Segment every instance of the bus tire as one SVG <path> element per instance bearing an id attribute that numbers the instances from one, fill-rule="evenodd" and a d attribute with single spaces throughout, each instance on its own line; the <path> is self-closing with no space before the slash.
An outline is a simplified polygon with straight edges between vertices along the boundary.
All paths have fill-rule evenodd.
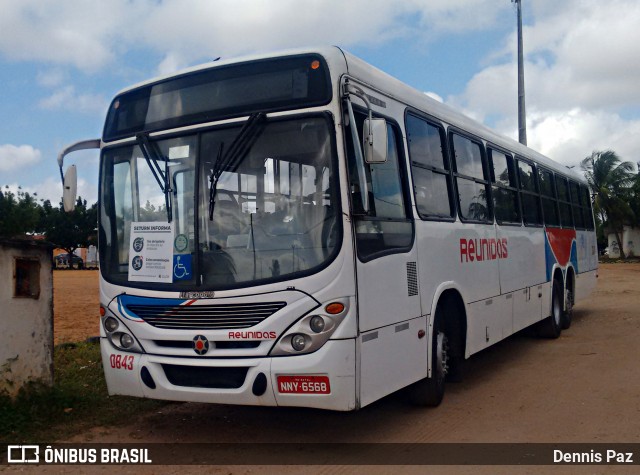
<path id="1" fill-rule="evenodd" d="M 558 279 L 553 279 L 551 315 L 539 323 L 538 328 L 538 336 L 545 338 L 554 339 L 558 338 L 560 335 L 562 327 L 563 301 L 562 301 L 564 293 L 563 286 Z"/>
<path id="2" fill-rule="evenodd" d="M 573 296 L 570 288 L 567 288 L 565 294 L 565 308 L 562 313 L 561 324 L 561 328 L 564 330 L 570 328 L 572 322 L 573 306 Z"/>
<path id="3" fill-rule="evenodd" d="M 421 406 L 429 406 L 434 407 L 439 405 L 443 399 L 445 387 L 445 381 L 447 369 L 447 338 L 442 328 L 439 314 L 442 313 L 437 311 L 434 325 L 431 344 L 432 364 L 432 373 L 431 377 L 427 377 L 413 384 L 410 388 L 410 399 L 413 404 Z"/>
<path id="4" fill-rule="evenodd" d="M 464 347 L 465 337 L 462 322 L 464 317 L 460 315 L 461 311 L 458 305 L 451 300 L 446 309 L 447 319 L 446 334 L 447 352 L 447 361 L 446 382 L 451 382 L 455 383 L 463 381 L 465 359 L 464 356 Z"/>

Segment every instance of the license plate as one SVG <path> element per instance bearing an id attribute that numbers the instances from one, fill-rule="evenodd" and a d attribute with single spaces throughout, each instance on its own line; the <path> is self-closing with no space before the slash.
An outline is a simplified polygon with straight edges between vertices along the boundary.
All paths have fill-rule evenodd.
<path id="1" fill-rule="evenodd" d="M 278 390 L 280 393 L 311 394 L 330 394 L 330 385 L 329 378 L 325 376 L 290 375 L 292 376 L 277 376 Z"/>

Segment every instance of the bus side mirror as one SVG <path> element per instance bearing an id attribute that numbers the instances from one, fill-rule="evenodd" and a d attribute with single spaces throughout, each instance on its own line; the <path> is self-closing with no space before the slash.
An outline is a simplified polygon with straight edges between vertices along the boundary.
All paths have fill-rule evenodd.
<path id="1" fill-rule="evenodd" d="M 64 175 L 63 192 L 63 204 L 65 212 L 72 212 L 75 208 L 76 199 L 77 191 L 77 171 L 75 165 L 71 165 L 67 170 Z"/>
<path id="2" fill-rule="evenodd" d="M 363 147 L 365 162 L 370 164 L 385 163 L 387 160 L 387 125 L 385 119 L 365 119 L 363 127 Z"/>

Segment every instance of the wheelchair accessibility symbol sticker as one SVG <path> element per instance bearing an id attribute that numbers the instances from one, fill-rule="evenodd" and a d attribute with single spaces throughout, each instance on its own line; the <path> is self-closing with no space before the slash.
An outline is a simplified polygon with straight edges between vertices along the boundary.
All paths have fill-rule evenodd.
<path id="1" fill-rule="evenodd" d="M 192 278 L 192 266 L 191 255 L 187 254 L 181 255 L 173 255 L 173 273 L 174 281 L 183 280 L 188 280 Z"/>

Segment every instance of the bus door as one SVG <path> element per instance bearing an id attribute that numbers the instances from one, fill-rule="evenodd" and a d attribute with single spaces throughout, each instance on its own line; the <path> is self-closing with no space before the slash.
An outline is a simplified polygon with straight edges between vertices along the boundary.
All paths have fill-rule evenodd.
<path id="1" fill-rule="evenodd" d="M 352 220 L 355 236 L 359 326 L 360 368 L 360 405 L 363 406 L 424 376 L 424 372 L 427 353 L 425 339 L 418 339 L 418 331 L 426 326 L 421 314 L 417 277 L 417 252 L 414 246 L 414 226 L 405 189 L 406 177 L 403 165 L 402 138 L 398 127 L 387 120 L 387 160 L 383 163 L 359 163 L 355 156 L 351 131 L 346 129 L 351 195 Z M 365 115 L 354 114 L 360 139 Z M 368 211 L 363 209 L 362 191 L 363 185 L 368 197 Z"/>

